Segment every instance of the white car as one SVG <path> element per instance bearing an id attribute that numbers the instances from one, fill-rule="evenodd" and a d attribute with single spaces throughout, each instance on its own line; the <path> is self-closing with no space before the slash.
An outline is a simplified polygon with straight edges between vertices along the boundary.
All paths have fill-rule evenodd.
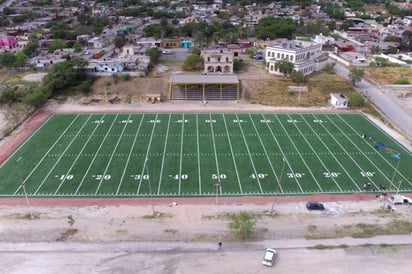
<path id="1" fill-rule="evenodd" d="M 395 205 L 399 205 L 403 204 L 410 205 L 412 204 L 412 199 L 408 197 L 404 196 L 398 194 L 394 196 L 389 198 L 389 202 L 393 203 Z"/>
<path id="2" fill-rule="evenodd" d="M 278 255 L 276 250 L 271 248 L 267 248 L 265 252 L 264 258 L 263 259 L 262 264 L 266 266 L 272 267 L 275 263 Z"/>

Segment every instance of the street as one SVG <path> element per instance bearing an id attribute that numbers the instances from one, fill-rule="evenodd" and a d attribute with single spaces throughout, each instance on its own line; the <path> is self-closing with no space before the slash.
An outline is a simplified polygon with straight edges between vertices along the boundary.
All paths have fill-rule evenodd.
<path id="1" fill-rule="evenodd" d="M 412 140 L 412 117 L 407 113 L 393 101 L 390 97 L 386 95 L 383 87 L 377 86 L 366 80 L 362 78 L 362 81 L 356 84 L 356 89 L 368 98 L 380 111 L 384 116 L 384 117 L 391 125 L 397 129 L 403 134 L 410 140 Z M 336 62 L 335 69 L 336 73 L 348 79 L 350 72 L 347 68 L 340 64 Z"/>

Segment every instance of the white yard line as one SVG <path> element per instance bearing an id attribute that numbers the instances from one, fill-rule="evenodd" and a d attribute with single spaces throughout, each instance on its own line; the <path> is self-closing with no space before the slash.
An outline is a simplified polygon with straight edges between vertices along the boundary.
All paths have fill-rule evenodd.
<path id="1" fill-rule="evenodd" d="M 182 121 L 181 134 L 180 147 L 180 151 L 179 168 L 179 178 L 178 193 L 180 196 L 181 192 L 181 188 L 182 172 L 183 151 L 184 141 L 184 127 L 185 121 L 184 112 L 182 115 Z"/>
<path id="2" fill-rule="evenodd" d="M 136 130 L 136 132 L 130 149 L 129 152 L 126 163 L 123 169 L 123 170 L 118 187 L 116 193 L 116 195 L 118 195 L 120 190 L 120 188 L 123 182 L 125 174 L 131 158 L 133 150 L 135 147 L 136 142 L 138 135 L 140 131 L 141 126 L 145 116 L 143 113 L 139 124 Z"/>
<path id="3" fill-rule="evenodd" d="M 317 158 L 324 168 L 326 169 L 326 167 L 323 162 L 316 153 L 310 143 L 300 129 L 296 124 L 297 123 L 293 123 L 293 124 L 305 141 Z M 309 166 L 306 162 L 303 156 L 300 152 L 301 151 L 297 150 L 302 160 L 302 161 L 306 167 L 317 185 L 319 189 L 323 192 L 323 190 L 315 176 L 312 172 L 311 168 Z M 295 148 L 298 148 L 294 145 L 296 144 L 292 141 Z M 288 115 L 289 119 L 292 119 L 289 114 Z M 288 133 L 287 134 L 288 136 Z M 336 185 L 336 182 L 335 183 Z"/>
<path id="4" fill-rule="evenodd" d="M 49 171 L 44 178 L 34 193 L 36 195 L 50 175 L 54 170 L 61 160 L 65 155 L 66 152 L 74 142 L 82 130 L 86 125 L 90 118 L 89 116 L 88 118 L 85 122 L 72 139 L 66 146 L 64 150 L 60 155 L 60 157 L 58 157 L 57 162 L 56 160 L 54 164 L 49 170 Z"/>
<path id="5" fill-rule="evenodd" d="M 50 152 L 56 145 L 60 140 L 60 139 L 64 137 L 65 134 L 68 130 L 74 123 L 76 121 L 80 114 L 78 114 L 73 120 L 66 128 L 61 134 L 54 144 L 53 144 L 40 160 L 37 164 L 32 170 L 26 177 L 14 193 L 14 195 L 19 191 L 22 186 L 30 177 L 37 169 L 47 156 Z"/>
<path id="6" fill-rule="evenodd" d="M 237 113 L 235 114 L 238 122 L 237 122 L 242 134 L 243 140 L 245 145 L 248 152 L 249 157 L 255 174 L 256 174 L 256 179 L 259 185 L 260 190 L 263 195 L 263 190 L 260 181 L 256 167 L 252 158 L 252 156 L 249 147 L 247 143 L 247 141 L 240 123 L 239 120 L 238 114 Z"/>
<path id="7" fill-rule="evenodd" d="M 263 149 L 267 160 L 271 168 L 272 172 L 274 175 L 276 180 L 275 185 L 275 190 L 277 187 L 277 182 L 279 182 L 279 179 L 273 166 L 266 148 L 263 142 L 257 129 L 254 121 L 250 113 L 248 114 L 251 121 L 257 136 L 258 136 L 260 143 Z M 283 193 L 281 185 L 280 188 Z"/>
<path id="8" fill-rule="evenodd" d="M 8 157 L 6 161 L 3 162 L 0 166 L 0 168 L 2 168 L 4 164 L 10 160 L 25 144 L 35 136 L 38 132 L 51 118 L 54 114 L 50 116 L 49 116 L 31 135 Z"/>
<path id="9" fill-rule="evenodd" d="M 301 117 L 311 129 L 315 134 L 319 140 L 324 146 L 335 160 L 342 169 L 350 179 L 354 185 L 358 190 L 361 190 L 349 173 L 340 162 L 322 139 L 316 131 L 304 117 L 301 113 L 300 115 Z M 324 123 L 317 123 L 320 125 L 328 132 L 330 137 L 332 137 L 339 146 L 347 153 L 347 152 L 335 138 L 331 132 L 322 124 Z M 335 177 L 329 177 L 332 179 L 342 193 L 342 187 L 341 189 L 340 185 L 336 182 Z M 332 174 L 330 170 L 324 166 L 326 170 L 329 174 Z M 318 120 L 316 116 L 312 114 L 313 117 Z"/>
<path id="10" fill-rule="evenodd" d="M 294 147 L 296 152 L 300 155 L 301 159 L 303 159 L 303 158 L 296 146 L 292 139 L 285 128 L 280 120 L 277 115 L 278 114 L 271 114 L 275 117 L 282 128 L 285 134 Z M 294 175 L 295 180 L 298 185 L 298 186 L 302 193 L 304 193 L 303 189 L 300 184 L 298 179 Z M 278 145 L 283 155 L 284 155 L 283 151 L 280 146 L 278 142 L 271 129 L 272 134 Z M 292 172 L 293 173 L 295 173 L 292 169 L 288 161 L 287 162 L 288 166 Z M 286 157 L 285 158 L 286 160 Z"/>
<path id="11" fill-rule="evenodd" d="M 226 131 L 227 136 L 228 140 L 228 141 L 230 148 L 232 159 L 235 169 L 237 180 L 239 185 L 240 193 L 243 194 L 243 192 L 242 187 L 238 170 L 236 160 L 234 153 L 232 144 L 230 138 L 228 129 L 226 121 L 226 117 L 225 114 L 222 114 Z"/>
<path id="12" fill-rule="evenodd" d="M 310 142 L 306 139 L 305 135 L 296 124 L 297 123 L 293 123 L 295 127 L 299 132 L 300 136 L 303 137 L 303 138 L 308 146 L 319 161 L 323 168 L 328 172 L 330 172 L 326 165 L 325 164 L 316 152 L 314 148 L 312 146 Z M 303 162 L 308 169 L 310 174 L 314 179 L 319 188 L 323 191 L 322 187 L 319 185 L 314 174 L 312 173 L 312 169 L 307 165 L 305 160 L 303 160 Z M 332 178 L 333 181 L 337 187 L 338 187 L 340 192 L 342 192 L 342 189 L 336 181 L 335 178 Z M 307 123 L 305 119 L 304 120 L 301 113 L 300 116 L 306 123 Z M 289 114 L 288 115 L 289 119 L 292 119 Z M 313 132 L 313 128 L 309 126 L 312 130 Z"/>
<path id="13" fill-rule="evenodd" d="M 199 133 L 199 129 L 198 114 L 196 114 L 196 129 L 197 145 L 197 149 L 198 167 L 198 171 L 199 189 L 199 194 L 201 194 L 202 193 L 201 174 L 200 154 L 200 146 Z"/>
<path id="14" fill-rule="evenodd" d="M 221 183 L 220 174 L 220 170 L 217 156 L 217 152 L 216 148 L 214 132 L 213 128 L 213 124 L 214 123 L 210 122 L 210 126 L 212 138 L 214 153 L 215 157 L 215 161 L 217 176 L 218 183 L 220 184 L 219 191 L 220 189 L 220 194 L 222 193 L 222 189 L 223 187 Z M 212 121 L 211 113 L 209 113 L 209 120 Z"/>
<path id="15" fill-rule="evenodd" d="M 150 152 L 151 145 L 153 138 L 154 132 L 157 124 L 158 118 L 159 113 L 156 113 L 154 125 L 153 125 L 151 134 L 150 138 L 149 143 L 147 146 L 147 150 L 146 151 L 144 163 L 145 163 L 142 168 L 140 175 L 141 173 L 141 175 L 139 183 L 136 194 L 139 194 L 140 190 L 144 175 L 145 169 L 146 168 L 145 165 L 147 165 L 146 158 L 148 161 L 149 150 Z M 150 176 L 150 174 L 147 175 Z"/>
<path id="16" fill-rule="evenodd" d="M 365 158 L 367 158 L 369 162 L 373 165 L 380 174 L 382 174 L 396 190 L 397 186 L 393 184 L 391 178 L 387 177 L 385 173 L 382 172 L 380 168 L 376 166 L 374 162 L 360 149 L 350 138 L 345 135 L 348 140 L 359 150 L 361 154 L 363 154 Z M 353 129 L 353 127 L 348 124 L 340 115 L 336 114 L 346 125 L 352 129 L 352 131 L 358 134 L 359 138 L 361 138 L 361 134 Z M 384 156 L 379 153 L 377 154 L 392 167 L 393 167 L 394 171 L 397 171 L 393 165 L 389 163 L 389 162 Z M 412 183 L 402 174 L 398 172 L 398 174 L 402 176 L 410 185 Z M 378 189 L 377 187 L 369 176 L 367 177 L 370 182 Z M 333 121 L 329 119 L 342 133 L 344 133 L 340 128 L 336 126 L 336 125 Z M 368 145 L 372 147 L 373 149 L 375 148 L 368 143 Z M 362 171 L 363 169 L 359 167 Z"/>
<path id="17" fill-rule="evenodd" d="M 266 123 L 267 126 L 281 153 L 283 161 L 285 161 L 288 166 L 290 171 L 293 173 L 295 173 L 292 168 L 289 162 L 287 159 L 285 154 L 274 133 L 273 132 L 272 128 L 269 125 L 269 123 Z M 279 182 L 279 186 L 281 190 L 282 194 L 283 193 L 283 189 L 281 185 L 281 178 L 282 174 L 280 174 Z M 294 177 L 295 181 L 301 190 L 303 193 L 303 191 L 296 177 Z M 269 120 L 263 115 L 265 114 L 261 114 L 264 120 Z M 275 113 L 274 115 L 276 115 Z"/>
<path id="18" fill-rule="evenodd" d="M 102 175 L 103 175 L 99 182 L 98 186 L 96 190 L 95 195 L 97 194 L 100 188 L 102 183 L 105 178 L 109 167 L 115 154 L 117 148 L 124 134 L 125 129 L 126 129 L 129 124 L 130 123 L 126 122 L 123 127 L 122 131 L 112 152 L 108 162 L 106 165 L 106 167 Z M 126 121 L 129 121 L 131 116 L 131 114 L 130 113 Z M 117 117 L 116 118 L 117 120 Z"/>
<path id="19" fill-rule="evenodd" d="M 75 165 L 82 154 L 87 145 L 92 138 L 95 131 L 96 131 L 98 127 L 97 125 L 89 136 L 87 140 L 83 145 L 80 151 L 77 155 L 71 166 L 68 171 L 67 171 L 63 180 L 62 180 L 54 194 L 57 194 L 63 184 L 66 180 L 67 176 L 71 173 L 71 171 Z M 86 122 L 93 116 L 91 115 L 89 115 L 89 117 Z"/>
<path id="20" fill-rule="evenodd" d="M 169 114 L 168 123 L 167 128 L 166 135 L 164 143 L 163 153 L 161 165 L 159 179 L 158 185 L 158 189 L 157 193 L 158 195 L 160 194 L 160 190 L 162 181 L 162 178 L 164 170 L 164 165 L 165 161 L 166 153 L 168 142 L 169 130 L 170 128 L 171 114 Z"/>
<path id="21" fill-rule="evenodd" d="M 117 118 L 118 114 L 117 114 L 112 123 L 110 127 L 107 131 L 104 137 L 94 155 L 82 179 L 75 192 L 75 196 L 77 194 L 84 181 L 90 170 L 99 152 L 102 147 L 104 142 L 107 137 Z M 102 118 L 99 120 L 102 120 L 106 115 L 105 113 Z M 100 124 L 99 122 L 98 127 Z"/>

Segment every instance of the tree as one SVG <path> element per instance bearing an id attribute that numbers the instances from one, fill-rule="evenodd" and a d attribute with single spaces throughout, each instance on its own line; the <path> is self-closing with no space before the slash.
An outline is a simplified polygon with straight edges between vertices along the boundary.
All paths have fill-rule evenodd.
<path id="1" fill-rule="evenodd" d="M 230 217 L 230 221 L 228 225 L 228 227 L 234 235 L 237 238 L 241 239 L 245 239 L 249 238 L 252 234 L 257 221 L 255 217 L 248 213 L 244 211 L 240 212 L 241 213 L 231 215 Z"/>
<path id="2" fill-rule="evenodd" d="M 195 54 L 191 54 L 187 56 L 182 65 L 182 68 L 187 71 L 201 70 L 203 67 L 204 61 L 202 56 Z"/>
<path id="3" fill-rule="evenodd" d="M 283 73 L 285 77 L 288 77 L 292 72 L 294 68 L 294 64 L 286 60 L 282 60 L 277 62 L 276 61 L 275 67 L 282 73 Z"/>
<path id="4" fill-rule="evenodd" d="M 15 53 L 15 59 L 16 57 L 14 64 L 13 62 L 13 67 L 18 68 L 18 67 L 22 67 L 23 66 L 25 61 L 27 58 L 26 54 L 22 51 Z"/>
<path id="5" fill-rule="evenodd" d="M 0 54 L 0 67 L 12 67 L 16 60 L 16 58 L 14 54 L 9 52 L 4 52 L 6 53 Z"/>
<path id="6" fill-rule="evenodd" d="M 291 80 L 295 83 L 296 83 L 300 84 L 304 82 L 305 78 L 303 72 L 301 71 L 293 71 L 290 76 Z"/>
<path id="7" fill-rule="evenodd" d="M 22 100 L 22 102 L 26 104 L 31 105 L 38 107 L 42 105 L 42 104 L 46 102 L 49 96 L 47 89 L 45 86 L 40 86 L 33 89 L 33 90 L 28 92 Z"/>
<path id="8" fill-rule="evenodd" d="M 373 45 L 370 50 L 372 54 L 378 54 L 380 51 L 380 47 L 377 45 Z"/>
<path id="9" fill-rule="evenodd" d="M 85 72 L 84 68 L 87 64 L 87 61 L 81 58 L 73 58 L 67 61 L 56 63 L 53 65 L 50 71 L 43 79 L 43 83 L 47 88 L 47 92 L 52 95 L 60 94 L 69 90 L 77 86 L 84 81 L 87 81 L 87 76 Z"/>
<path id="10" fill-rule="evenodd" d="M 123 36 L 116 36 L 114 42 L 115 47 L 119 49 L 121 49 L 126 43 L 126 42 Z"/>
<path id="11" fill-rule="evenodd" d="M 157 63 L 162 53 L 158 48 L 149 48 L 146 52 L 146 56 L 147 54 L 150 58 L 150 62 L 153 63 Z"/>
<path id="12" fill-rule="evenodd" d="M 53 53 L 54 51 L 58 49 L 62 49 L 66 47 L 66 46 L 64 42 L 60 40 L 53 40 L 48 50 L 49 53 Z"/>
<path id="13" fill-rule="evenodd" d="M 242 72 L 240 71 L 245 71 L 247 67 L 247 64 L 242 60 L 235 59 L 233 65 L 234 65 L 234 69 L 233 67 L 235 73 Z"/>
<path id="14" fill-rule="evenodd" d="M 34 57 L 34 54 L 39 46 L 37 42 L 33 41 L 29 41 L 31 42 L 28 42 L 26 46 L 23 50 L 23 52 L 27 55 L 25 56 Z"/>
<path id="15" fill-rule="evenodd" d="M 258 38 L 266 40 L 268 39 L 283 38 L 293 38 L 295 34 L 297 27 L 296 23 L 289 19 L 287 19 L 268 17 L 260 19 L 255 29 L 255 33 Z"/>
<path id="16" fill-rule="evenodd" d="M 364 75 L 364 70 L 363 70 L 359 68 L 355 67 L 350 70 L 349 78 L 350 78 L 353 85 L 355 85 L 362 80 L 362 78 Z"/>
<path id="17" fill-rule="evenodd" d="M 324 68 L 324 71 L 328 73 L 329 74 L 333 74 L 335 73 L 334 66 L 335 68 L 335 63 L 327 63 Z"/>

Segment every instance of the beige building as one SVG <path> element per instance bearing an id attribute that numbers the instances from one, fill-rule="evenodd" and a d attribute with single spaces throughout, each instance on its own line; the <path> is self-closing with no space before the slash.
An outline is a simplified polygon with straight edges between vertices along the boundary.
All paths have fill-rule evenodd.
<path id="1" fill-rule="evenodd" d="M 218 48 L 216 49 L 206 49 L 202 51 L 202 55 L 204 59 L 204 74 L 233 74 L 233 62 L 234 56 L 233 52 L 225 48 Z"/>

